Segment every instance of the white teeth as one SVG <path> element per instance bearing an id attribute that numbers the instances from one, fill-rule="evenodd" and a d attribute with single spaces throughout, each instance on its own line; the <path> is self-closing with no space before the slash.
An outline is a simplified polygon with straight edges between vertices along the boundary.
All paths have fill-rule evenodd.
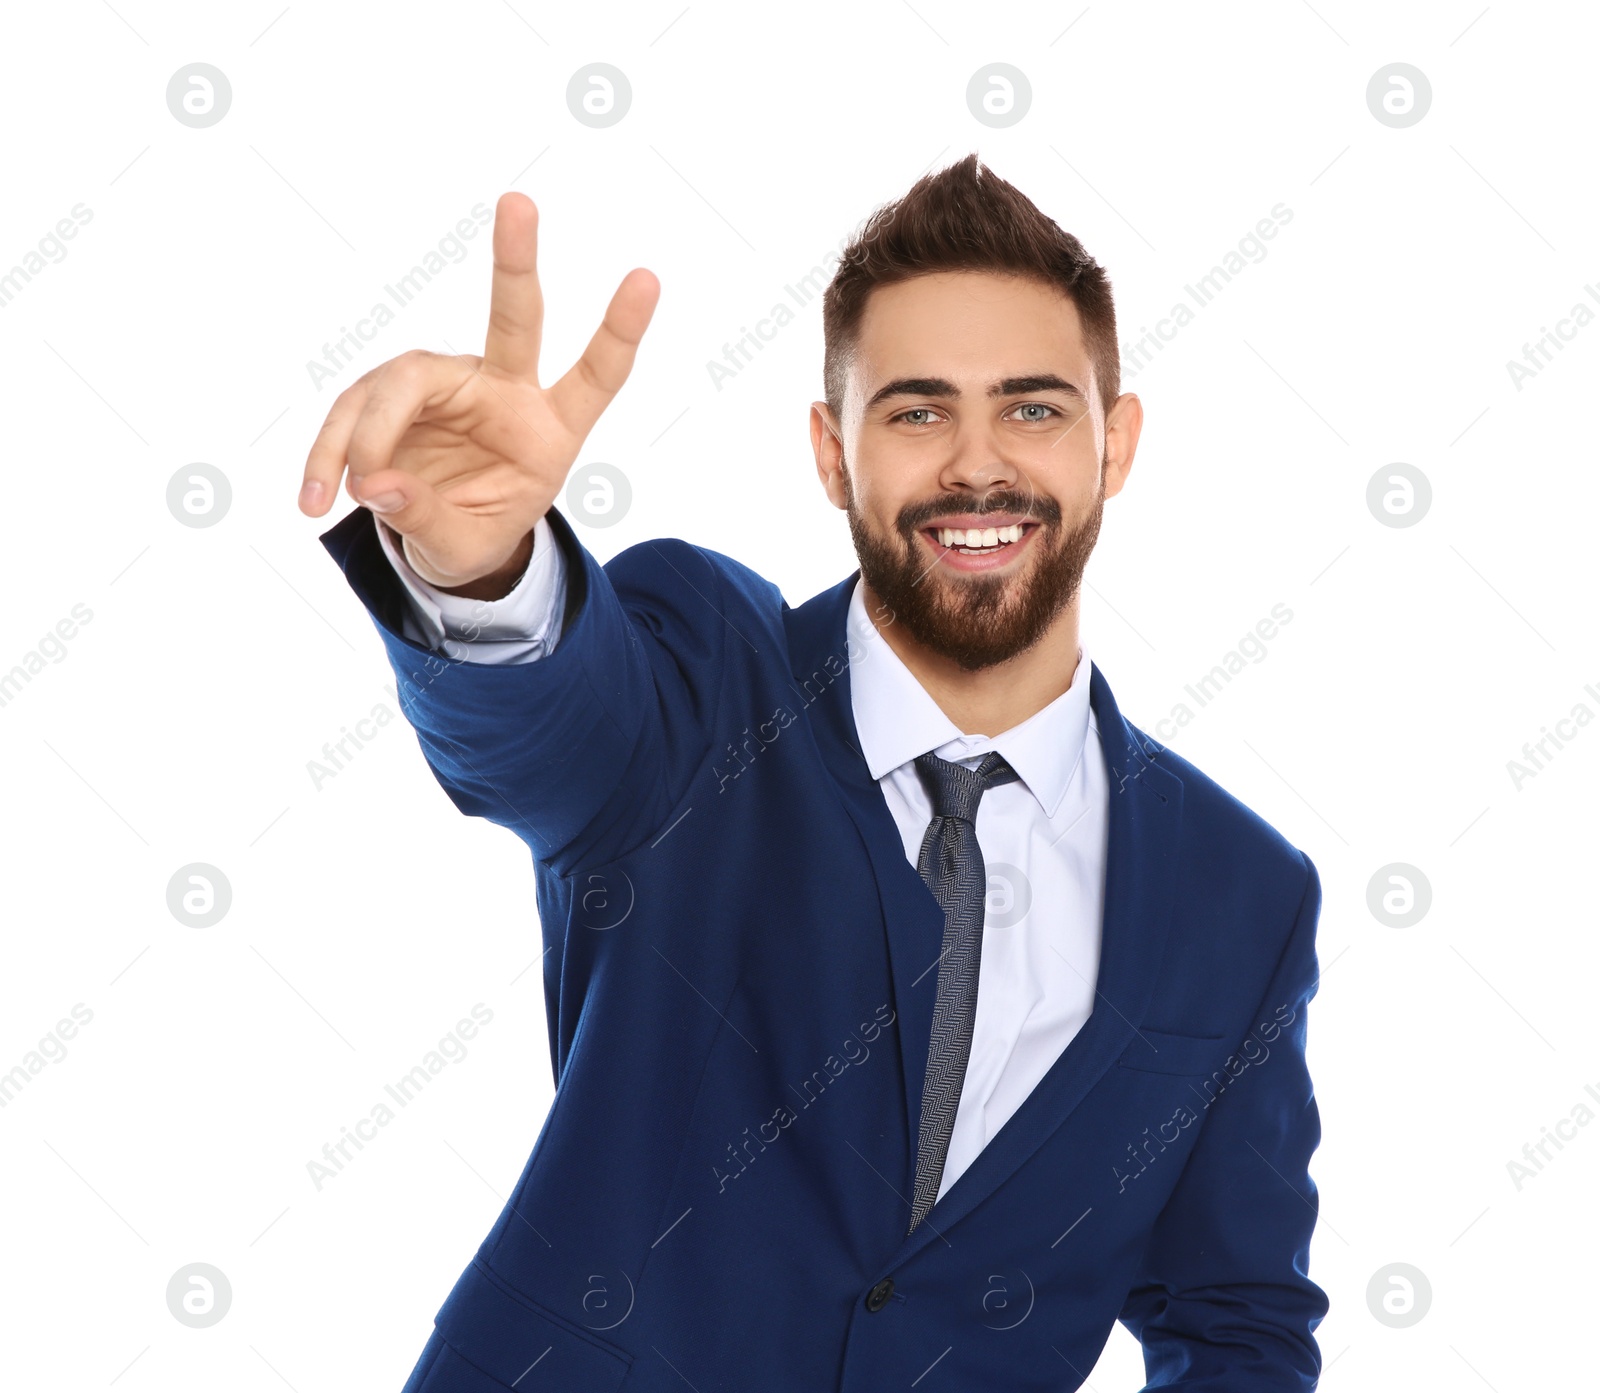
<path id="1" fill-rule="evenodd" d="M 939 544 L 948 547 L 962 547 L 970 549 L 985 549 L 1019 541 L 1023 533 L 1023 525 L 1015 524 L 1007 527 L 978 529 L 939 528 L 938 533 Z"/>

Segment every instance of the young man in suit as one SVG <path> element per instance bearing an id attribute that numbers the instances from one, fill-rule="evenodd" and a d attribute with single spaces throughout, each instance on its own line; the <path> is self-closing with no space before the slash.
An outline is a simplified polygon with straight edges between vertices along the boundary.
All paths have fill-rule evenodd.
<path id="1" fill-rule="evenodd" d="M 300 508 L 323 516 L 342 478 L 360 506 L 322 538 L 376 624 L 428 763 L 457 808 L 514 830 L 534 854 L 556 1098 L 509 1204 L 441 1306 L 406 1393 L 565 1390 L 1077 1389 L 1120 1318 L 1143 1343 L 1150 1388 L 1247 1393 L 1314 1388 L 1325 1296 L 1306 1274 L 1317 1195 L 1307 1169 L 1320 1129 L 1304 1055 L 1320 889 L 1311 860 L 1193 766 L 1128 723 L 1079 639 L 1079 587 L 1107 499 L 1126 482 L 1141 429 L 1139 398 L 1121 392 L 1110 283 L 1078 242 L 970 155 L 876 212 L 845 252 L 824 300 L 825 400 L 812 404 L 811 434 L 821 486 L 848 518 L 860 571 L 796 608 L 753 570 L 709 548 L 658 538 L 599 565 L 553 505 L 588 432 L 627 378 L 660 289 L 649 271 L 629 272 L 580 361 L 550 388 L 537 381 L 542 314 L 532 202 L 507 193 L 496 208 L 491 318 L 483 357 L 405 353 L 339 396 L 308 457 Z"/>

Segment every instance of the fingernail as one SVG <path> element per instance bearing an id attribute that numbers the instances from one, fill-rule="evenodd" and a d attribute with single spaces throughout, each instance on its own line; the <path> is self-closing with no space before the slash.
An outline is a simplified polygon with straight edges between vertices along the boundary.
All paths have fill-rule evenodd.
<path id="1" fill-rule="evenodd" d="M 321 502 L 324 491 L 324 485 L 318 480 L 309 480 L 304 483 L 300 492 L 300 502 L 303 507 L 314 508 Z"/>
<path id="2" fill-rule="evenodd" d="M 385 513 L 395 511 L 401 508 L 405 502 L 404 495 L 397 491 L 389 491 L 362 500 L 364 505 L 373 511 L 380 513 Z"/>

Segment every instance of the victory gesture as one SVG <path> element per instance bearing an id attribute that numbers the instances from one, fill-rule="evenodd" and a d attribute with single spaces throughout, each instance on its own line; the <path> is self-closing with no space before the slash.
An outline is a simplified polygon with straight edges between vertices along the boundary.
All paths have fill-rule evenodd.
<path id="1" fill-rule="evenodd" d="M 525 195 L 507 192 L 497 203 L 493 237 L 493 281 L 485 354 L 448 356 L 414 349 L 367 372 L 336 399 L 307 458 L 299 506 L 312 518 L 329 510 L 342 475 L 348 468 L 347 491 L 405 537 L 407 558 L 424 580 L 447 590 L 506 573 L 526 563 L 529 533 L 557 496 L 592 426 L 626 380 L 659 296 L 659 281 L 642 267 L 625 276 L 581 358 L 551 387 L 540 387 L 538 372 L 544 305 L 536 268 L 537 209 Z"/>

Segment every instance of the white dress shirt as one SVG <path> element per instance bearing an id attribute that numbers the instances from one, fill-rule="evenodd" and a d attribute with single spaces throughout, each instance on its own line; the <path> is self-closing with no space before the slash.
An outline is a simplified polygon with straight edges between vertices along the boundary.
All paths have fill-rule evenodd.
<path id="1" fill-rule="evenodd" d="M 971 766 L 991 749 L 1001 753 L 1020 778 L 984 792 L 975 824 L 989 883 L 972 1043 L 939 1192 L 942 1196 L 1018 1108 L 1085 1022 L 1092 1010 L 1099 965 L 1109 809 L 1109 779 L 1089 698 L 1090 662 L 1081 644 L 1070 688 L 1027 720 L 995 736 L 964 734 L 941 710 L 867 617 L 859 579 L 849 605 L 852 711 L 863 755 L 897 825 L 908 861 L 915 867 L 933 808 L 913 762 L 924 751 Z M 490 663 L 532 661 L 554 650 L 565 596 L 565 559 L 545 519 L 539 519 L 530 566 L 508 595 L 492 603 L 443 594 L 416 575 L 384 525 L 377 528 L 385 551 L 413 600 L 405 637 L 435 649 L 449 637 L 448 656 Z"/>
<path id="2" fill-rule="evenodd" d="M 512 590 L 498 601 L 484 601 L 445 593 L 424 580 L 405 559 L 401 541 L 374 515 L 383 550 L 400 577 L 412 602 L 404 616 L 403 637 L 455 659 L 493 664 L 529 661 L 545 656 L 555 648 L 566 598 L 565 559 L 546 518 L 541 517 L 534 528 L 534 547 L 528 565 Z"/>

